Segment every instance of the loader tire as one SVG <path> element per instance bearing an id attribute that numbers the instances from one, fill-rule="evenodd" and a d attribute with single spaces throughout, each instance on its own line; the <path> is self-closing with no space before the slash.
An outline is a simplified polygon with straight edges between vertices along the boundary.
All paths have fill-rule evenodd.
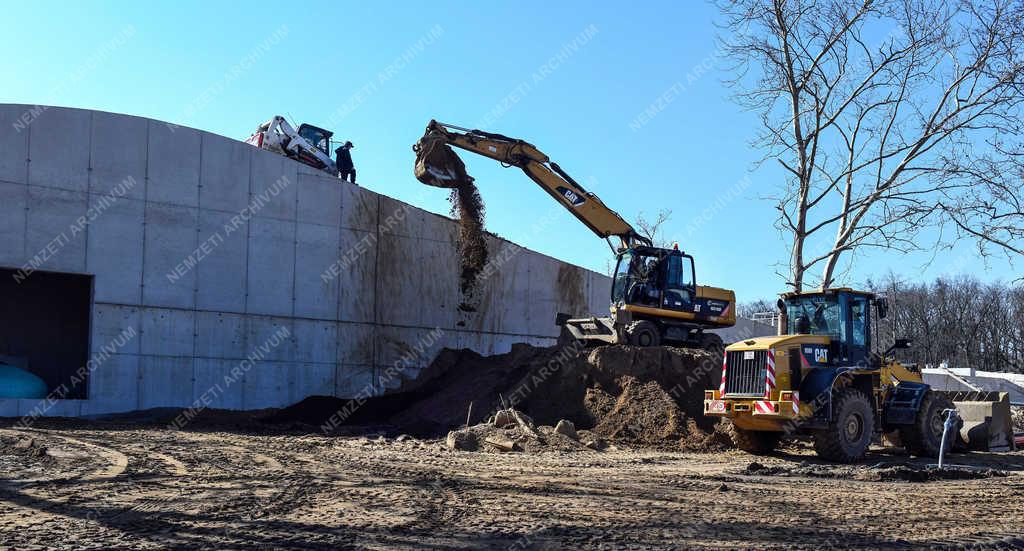
<path id="1" fill-rule="evenodd" d="M 915 420 L 914 424 L 900 429 L 900 437 L 908 453 L 916 456 L 927 457 L 937 457 L 940 449 L 945 419 L 943 415 L 943 410 L 955 408 L 952 402 L 947 396 L 928 390 L 923 398 Z M 947 451 L 952 448 L 951 444 L 956 440 L 954 433 L 947 444 Z"/>
<path id="2" fill-rule="evenodd" d="M 720 336 L 713 333 L 704 333 L 701 338 L 701 348 L 719 358 L 724 355 L 725 346 Z"/>
<path id="3" fill-rule="evenodd" d="M 827 428 L 814 431 L 814 446 L 817 454 L 827 460 L 846 463 L 854 462 L 863 458 L 866 454 L 874 433 L 874 414 L 870 399 L 867 394 L 856 388 L 848 387 L 834 391 L 832 399 L 834 418 Z"/>
<path id="4" fill-rule="evenodd" d="M 730 423 L 730 427 L 729 432 L 735 445 L 740 449 L 749 453 L 757 455 L 763 455 L 768 454 L 775 450 L 783 435 L 783 432 L 763 431 L 757 431 L 742 429 Z"/>
<path id="5" fill-rule="evenodd" d="M 655 323 L 645 320 L 632 322 L 627 329 L 627 335 L 629 344 L 636 346 L 647 347 L 652 347 L 659 346 L 661 341 L 661 336 L 659 328 Z"/>

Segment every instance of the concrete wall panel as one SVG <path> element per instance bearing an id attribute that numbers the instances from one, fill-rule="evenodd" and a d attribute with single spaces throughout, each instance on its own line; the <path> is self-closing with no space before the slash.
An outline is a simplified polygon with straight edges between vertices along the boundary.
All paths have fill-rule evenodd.
<path id="1" fill-rule="evenodd" d="M 81 192 L 32 186 L 28 188 L 27 234 L 27 261 L 37 256 L 42 262 L 38 269 L 81 273 L 85 271 L 86 242 L 87 225 L 81 223 L 79 219 L 85 215 L 87 204 L 87 193 Z"/>
<path id="2" fill-rule="evenodd" d="M 29 117 L 28 106 L 7 104 L 0 106 L 0 133 L 0 181 L 27 184 L 29 130 L 24 121 Z"/>
<path id="3" fill-rule="evenodd" d="M 295 357 L 296 351 L 295 346 L 296 340 L 294 324 L 291 318 L 256 316 L 248 316 L 247 321 L 247 335 L 246 339 L 247 349 L 244 357 L 254 357 L 258 359 L 286 361 Z"/>
<path id="4" fill-rule="evenodd" d="M 194 360 L 190 358 L 175 358 L 156 356 L 141 356 L 139 360 L 139 409 L 147 409 L 159 407 L 191 407 L 194 386 L 193 375 L 193 366 Z"/>
<path id="5" fill-rule="evenodd" d="M 337 352 L 337 328 L 335 322 L 294 319 L 293 326 L 294 352 L 290 358 L 302 362 L 333 364 L 336 360 Z"/>
<path id="6" fill-rule="evenodd" d="M 294 221 L 296 216 L 297 180 L 297 163 L 280 155 L 263 150 L 255 150 L 252 154 L 252 194 L 250 202 L 254 205 L 252 209 L 256 217 L 268 217 Z"/>
<path id="7" fill-rule="evenodd" d="M 190 310 L 179 310 L 145 307 L 140 314 L 141 332 L 140 339 L 140 349 L 142 355 L 152 355 L 182 357 L 193 357 L 195 322 L 195 312 Z"/>
<path id="8" fill-rule="evenodd" d="M 263 360 L 257 362 L 245 373 L 242 382 L 243 409 L 258 409 L 272 407 L 282 407 L 289 404 L 289 392 L 292 363 Z"/>
<path id="9" fill-rule="evenodd" d="M 378 243 L 376 238 L 377 234 L 350 230 L 343 227 L 340 231 L 339 259 L 334 271 L 337 275 L 339 294 L 339 310 L 338 317 L 339 321 L 364 322 L 374 322 L 376 305 L 376 260 Z"/>
<path id="10" fill-rule="evenodd" d="M 324 271 L 338 260 L 339 240 L 339 231 L 336 227 L 299 223 L 296 228 L 295 271 L 295 316 L 334 320 L 337 314 L 339 278 Z"/>
<path id="11" fill-rule="evenodd" d="M 422 312 L 422 295 L 421 284 L 424 273 L 417 269 L 409 269 L 422 265 L 423 250 L 418 239 L 386 234 L 381 236 L 378 248 L 376 280 L 377 290 L 377 323 L 410 326 L 421 326 Z"/>
<path id="12" fill-rule="evenodd" d="M 88 399 L 82 402 L 82 415 L 95 415 L 120 412 L 127 412 L 136 410 L 139 406 L 138 392 L 139 382 L 139 356 L 132 354 L 114 354 L 98 365 L 89 375 L 89 386 Z"/>
<path id="13" fill-rule="evenodd" d="M 248 248 L 248 286 L 247 309 L 249 313 L 272 315 L 293 315 L 293 290 L 295 263 L 295 223 L 265 218 L 253 218 L 250 222 L 250 232 Z"/>
<path id="14" fill-rule="evenodd" d="M 195 353 L 198 358 L 237 359 L 244 358 L 248 352 L 247 340 L 247 319 L 244 315 L 219 312 L 206 312 L 200 311 L 195 313 L 196 319 L 195 344 Z"/>
<path id="15" fill-rule="evenodd" d="M 288 391 L 287 404 L 295 403 L 309 396 L 330 396 L 334 394 L 336 385 L 335 378 L 335 364 L 316 364 L 307 363 L 291 365 L 290 385 Z"/>
<path id="16" fill-rule="evenodd" d="M 198 206 L 201 145 L 201 132 L 185 127 L 176 127 L 151 120 L 149 127 L 149 147 L 148 182 L 147 197 L 149 201 L 192 207 Z"/>
<path id="17" fill-rule="evenodd" d="M 90 195 L 90 212 L 97 213 L 88 226 L 87 271 L 96 275 L 94 300 L 101 302 L 110 302 L 126 304 L 141 304 L 143 256 L 143 223 L 146 203 L 125 197 L 111 201 L 108 196 Z"/>
<path id="18" fill-rule="evenodd" d="M 197 244 L 197 209 L 154 203 L 147 203 L 144 253 L 143 302 L 150 305 L 185 308 L 193 308 L 196 272 L 194 265 L 198 257 L 195 253 Z"/>
<path id="19" fill-rule="evenodd" d="M 82 110 L 50 107 L 43 112 L 29 126 L 30 162 L 29 183 L 33 185 L 82 192 L 88 191 L 88 177 L 90 146 L 90 120 L 93 112 Z"/>
<path id="20" fill-rule="evenodd" d="M 242 380 L 233 383 L 232 371 L 238 364 L 238 360 L 224 360 L 218 359 L 196 358 L 194 374 L 195 380 L 190 406 L 224 409 L 243 409 L 243 387 Z"/>
<path id="21" fill-rule="evenodd" d="M 376 370 L 373 365 L 353 364 L 338 364 L 336 368 L 335 385 L 335 396 L 343 398 L 367 397 L 371 391 L 377 387 L 375 374 Z"/>
<path id="22" fill-rule="evenodd" d="M 195 267 L 197 281 L 196 308 L 229 312 L 245 312 L 246 295 L 248 240 L 248 223 L 240 219 L 232 220 L 233 215 L 225 212 L 202 209 L 199 213 L 199 229 L 198 236 L 202 258 Z"/>
<path id="23" fill-rule="evenodd" d="M 376 328 L 373 324 L 351 323 L 337 323 L 337 331 L 338 355 L 336 361 L 340 364 L 348 364 L 373 365 L 374 349 Z"/>
<path id="24" fill-rule="evenodd" d="M 298 200 L 298 219 L 303 222 L 335 227 L 339 226 L 341 218 L 341 195 L 342 185 L 340 179 L 326 176 L 299 174 L 296 189 Z"/>
<path id="25" fill-rule="evenodd" d="M 90 178 L 90 193 L 122 196 L 133 199 L 144 200 L 146 192 L 147 163 L 148 155 L 148 124 L 146 120 L 135 117 L 99 112 L 93 112 L 91 131 Z"/>
<path id="26" fill-rule="evenodd" d="M 376 232 L 378 228 L 378 219 L 379 203 L 382 196 L 353 184 L 345 183 L 340 183 L 342 211 L 341 216 L 341 224 L 343 228 L 372 232 Z"/>
<path id="27" fill-rule="evenodd" d="M 420 239 L 420 269 L 424 275 L 421 279 L 421 323 L 425 326 L 449 329 L 455 327 L 458 306 L 461 298 L 459 291 L 459 269 L 457 263 L 452 262 L 452 248 L 451 244 Z"/>
<path id="28" fill-rule="evenodd" d="M 249 204 L 250 160 L 254 147 L 247 144 L 205 132 L 202 136 L 202 156 L 200 178 L 201 183 L 199 199 L 202 208 L 219 210 L 238 214 Z"/>
<path id="29" fill-rule="evenodd" d="M 0 233 L 3 237 L 0 241 L 0 265 L 12 267 L 21 267 L 27 259 L 25 253 L 26 209 L 28 197 L 28 186 L 4 182 L 0 182 L 0 203 L 3 207 L 5 213 L 0 218 Z M 4 154 L 0 148 L 0 157 Z M 1 137 L 6 133 L 0 133 Z"/>
<path id="30" fill-rule="evenodd" d="M 139 354 L 142 329 L 141 314 L 140 307 L 98 303 L 94 306 L 91 324 L 91 349 L 96 352 L 106 345 L 115 345 L 119 342 L 125 343 L 117 352 L 124 354 Z M 131 338 L 124 338 L 133 333 L 135 336 Z"/>

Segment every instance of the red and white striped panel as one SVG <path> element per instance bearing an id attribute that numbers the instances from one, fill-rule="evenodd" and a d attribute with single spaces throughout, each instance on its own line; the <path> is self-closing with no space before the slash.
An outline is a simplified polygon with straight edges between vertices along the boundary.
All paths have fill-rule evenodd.
<path id="1" fill-rule="evenodd" d="M 775 414 L 774 409 L 770 401 L 755 401 L 754 403 L 755 413 Z"/>
<path id="2" fill-rule="evenodd" d="M 726 379 L 727 359 L 728 355 L 725 352 L 723 355 L 722 374 L 720 388 L 720 397 L 725 394 L 726 386 Z"/>
<path id="3" fill-rule="evenodd" d="M 767 352 L 766 387 L 765 397 L 770 398 L 770 391 L 775 388 L 776 384 L 775 375 L 775 361 L 774 354 L 770 348 Z"/>
<path id="4" fill-rule="evenodd" d="M 799 404 L 800 400 L 798 391 L 793 391 L 792 396 L 792 401 L 794 414 L 799 415 L 800 411 L 799 408 Z"/>

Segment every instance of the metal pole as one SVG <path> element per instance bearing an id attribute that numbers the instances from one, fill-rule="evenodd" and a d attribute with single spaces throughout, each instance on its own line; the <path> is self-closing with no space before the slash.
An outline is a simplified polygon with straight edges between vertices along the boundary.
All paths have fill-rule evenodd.
<path id="1" fill-rule="evenodd" d="M 938 469 L 943 469 L 944 465 L 944 456 L 946 449 L 950 429 L 955 427 L 956 423 L 959 419 L 957 411 L 954 409 L 947 409 L 942 412 L 946 417 L 943 430 L 942 439 L 940 446 L 938 461 Z"/>

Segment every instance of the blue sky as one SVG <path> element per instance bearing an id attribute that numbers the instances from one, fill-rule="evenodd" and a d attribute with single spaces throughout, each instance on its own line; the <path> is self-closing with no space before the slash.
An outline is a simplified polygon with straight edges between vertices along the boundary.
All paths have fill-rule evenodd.
<path id="1" fill-rule="evenodd" d="M 325 126 L 357 145 L 353 152 L 361 185 L 438 213 L 447 213 L 446 192 L 422 186 L 412 177 L 412 146 L 431 118 L 467 127 L 487 123 L 488 129 L 532 142 L 628 220 L 666 208 L 674 212 L 666 231 L 696 258 L 701 283 L 733 288 L 741 301 L 771 296 L 783 289 L 783 279 L 774 274 L 788 253 L 785 241 L 773 228 L 774 210 L 765 197 L 774 191 L 783 174 L 771 163 L 753 171 L 758 154 L 748 144 L 758 126 L 755 116 L 732 103 L 715 44 L 714 7 L 702 2 L 651 2 L 628 11 L 622 3 L 566 2 L 471 3 L 463 2 L 306 2 L 299 6 L 278 2 L 221 3 L 184 1 L 159 5 L 139 2 L 73 3 L 7 3 L 5 32 L 1 34 L 3 83 L 0 101 L 81 107 L 150 117 L 241 139 L 274 114 Z M 603 272 L 610 255 L 607 245 L 565 212 L 558 212 L 546 231 L 531 232 L 532 222 L 550 215 L 556 204 L 518 170 L 467 154 L 463 157 L 479 184 L 488 210 L 488 229 L 538 251 Z M 911 255 L 874 253 L 861 259 L 846 284 L 892 270 L 912 281 L 968 271 L 986 280 L 1011 279 L 1018 271 L 1000 259 L 984 269 L 968 244 L 950 251 Z"/>

